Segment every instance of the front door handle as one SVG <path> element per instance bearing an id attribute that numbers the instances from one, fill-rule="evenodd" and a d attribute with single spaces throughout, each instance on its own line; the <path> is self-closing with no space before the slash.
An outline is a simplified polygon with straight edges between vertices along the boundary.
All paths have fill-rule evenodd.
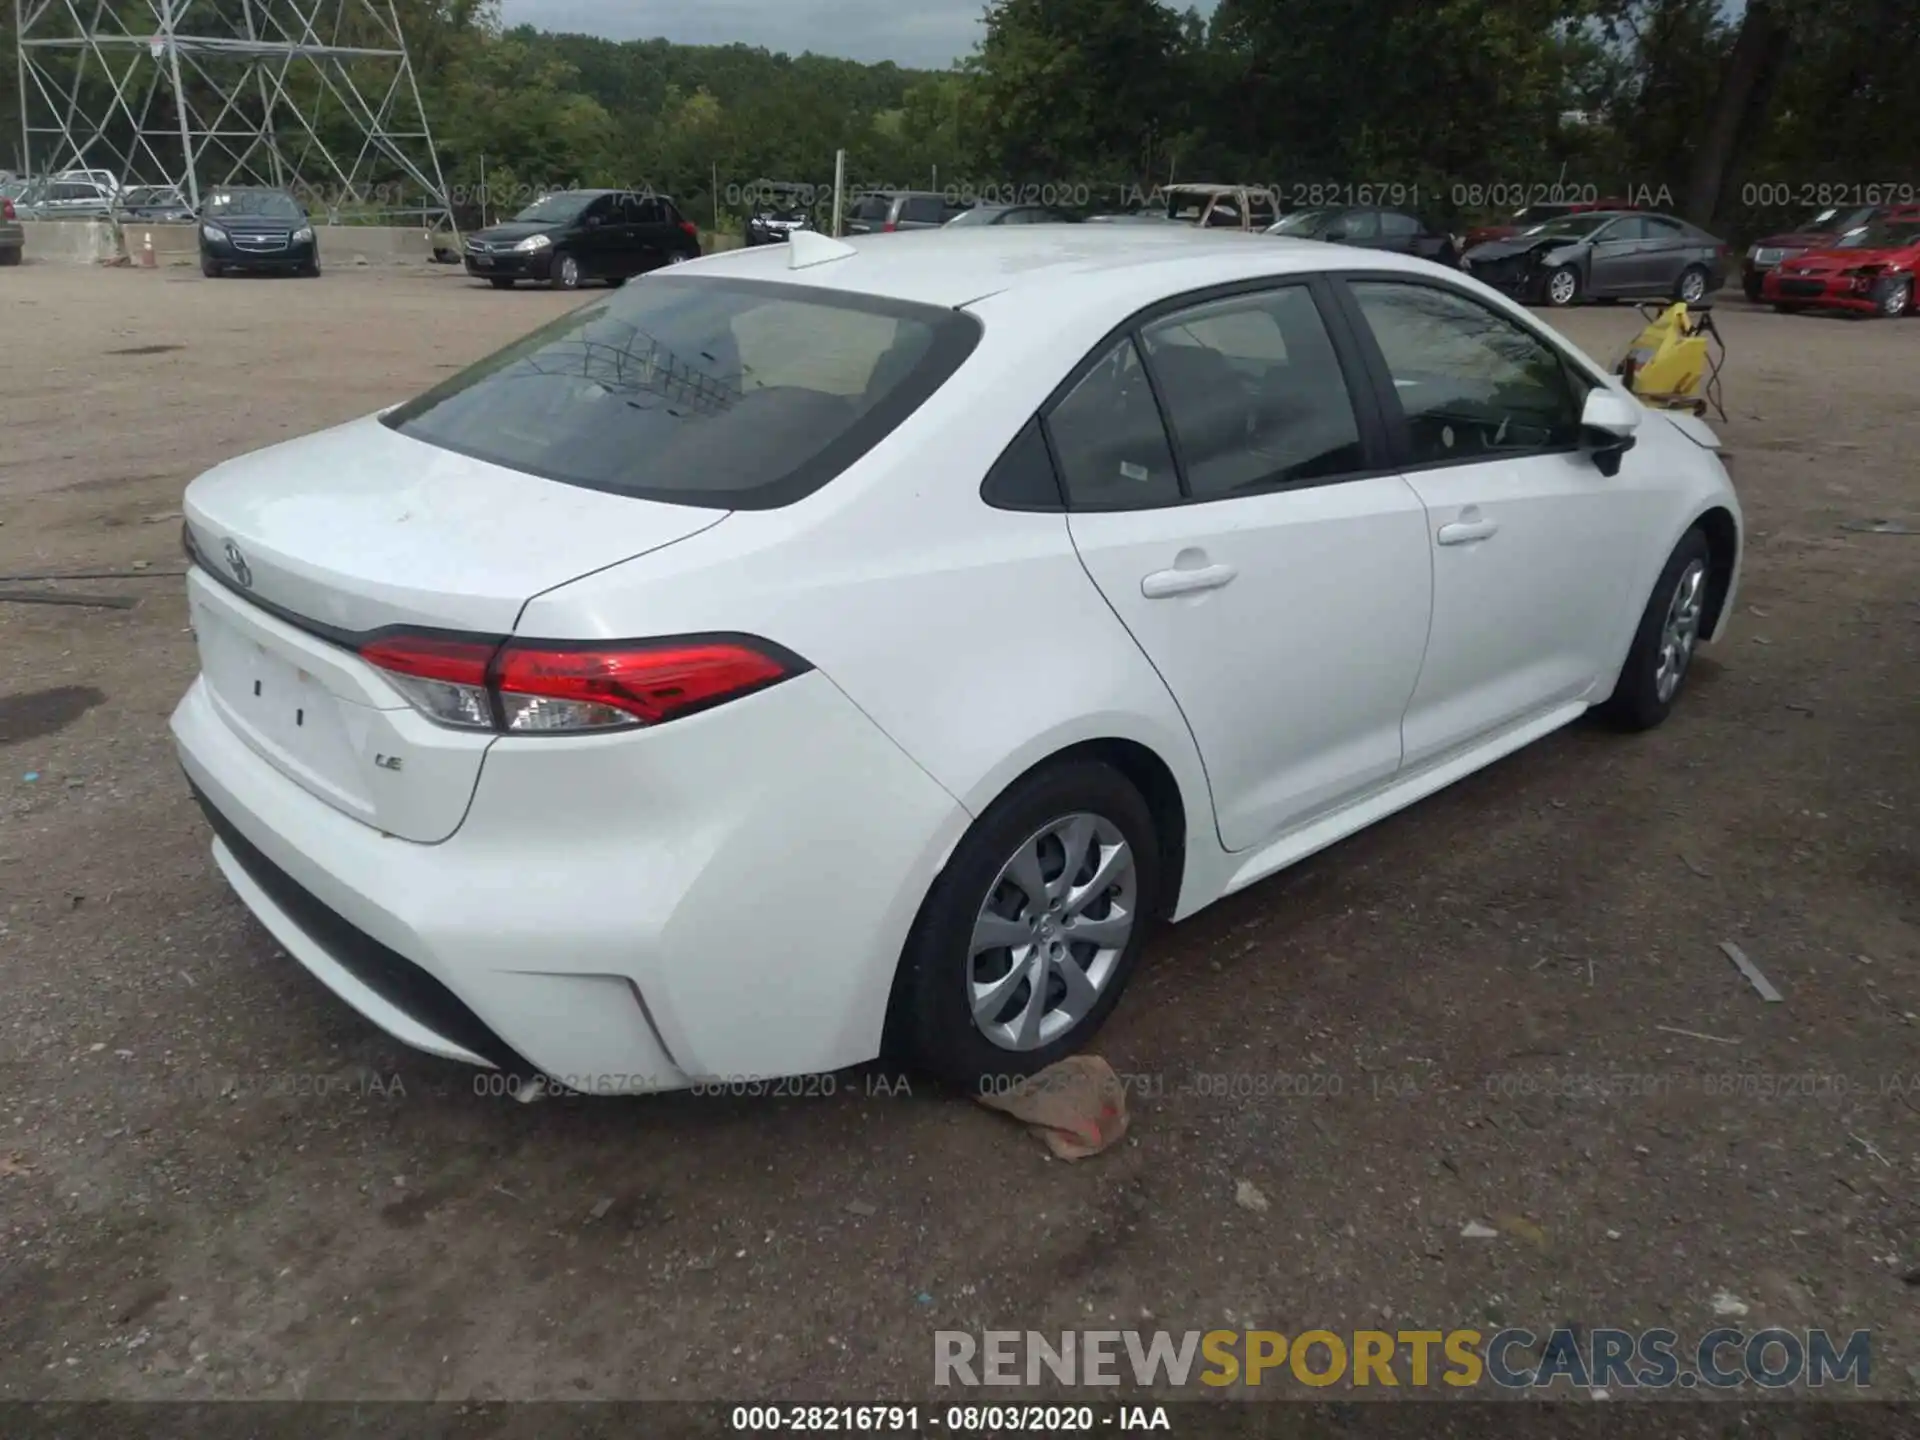
<path id="1" fill-rule="evenodd" d="M 1221 588 L 1231 582 L 1237 574 L 1235 567 L 1225 564 L 1215 564 L 1203 568 L 1189 569 L 1174 568 L 1155 572 L 1143 578 L 1140 589 L 1144 597 L 1151 599 L 1167 598 Z"/>
<path id="2" fill-rule="evenodd" d="M 1488 539 L 1497 533 L 1499 526 L 1493 520 L 1455 522 L 1444 525 L 1437 531 L 1437 540 L 1440 545 L 1446 546 L 1466 544 Z"/>

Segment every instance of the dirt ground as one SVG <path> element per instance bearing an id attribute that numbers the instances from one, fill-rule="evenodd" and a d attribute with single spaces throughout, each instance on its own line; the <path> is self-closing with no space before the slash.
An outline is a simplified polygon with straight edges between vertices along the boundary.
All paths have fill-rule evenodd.
<path id="1" fill-rule="evenodd" d="M 398 401 L 575 302 L 549 293 L 498 294 L 439 271 L 344 271 L 304 283 L 30 265 L 0 274 L 0 575 L 140 569 L 139 577 L 70 582 L 66 591 L 137 596 L 130 610 L 0 606 L 0 1398 L 868 1398 L 930 1394 L 935 1329 L 1672 1327 L 1688 1338 L 1715 1326 L 1720 1291 L 1749 1306 L 1739 1325 L 1874 1330 L 1874 1394 L 1920 1394 L 1920 1207 L 1920 538 L 1843 528 L 1884 517 L 1920 528 L 1920 323 L 1785 318 L 1727 301 L 1729 436 L 1751 536 L 1733 637 L 1707 653 L 1673 722 L 1632 740 L 1579 725 L 1159 937 L 1100 1048 L 1134 1083 L 1132 1137 L 1093 1162 L 1061 1164 L 1005 1118 L 921 1083 L 894 1094 L 853 1073 L 827 1098 L 511 1101 L 474 1094 L 472 1072 L 404 1050 L 336 1001 L 272 943 L 221 881 L 172 754 L 165 719 L 196 668 L 183 600 L 177 514 L 183 484 L 219 459 Z M 1565 331 L 1608 360 L 1639 325 L 1631 309 L 1569 314 Z M 1736 940 L 1787 997 L 1765 1005 L 1717 947 Z M 1266 1196 L 1264 1213 L 1235 1202 L 1242 1180 Z"/>

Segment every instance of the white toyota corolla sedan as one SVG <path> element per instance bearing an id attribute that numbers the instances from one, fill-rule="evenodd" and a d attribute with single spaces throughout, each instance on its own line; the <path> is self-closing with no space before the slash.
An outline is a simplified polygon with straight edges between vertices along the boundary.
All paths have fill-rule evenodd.
<path id="1" fill-rule="evenodd" d="M 1657 726 L 1676 702 L 1698 644 L 1726 626 L 1741 560 L 1741 512 L 1706 425 L 1645 408 L 1587 357 L 1487 287 L 1413 259 L 1261 236 L 1066 226 L 935 231 L 846 244 L 812 234 L 659 272 L 580 309 L 398 408 L 220 465 L 186 491 L 191 608 L 202 668 L 171 724 L 226 878 L 285 950 L 373 1023 L 423 1051 L 592 1091 L 648 1091 L 719 1079 L 809 1076 L 886 1054 L 958 1081 L 1034 1070 L 1087 1043 L 1121 997 L 1156 916 L 1180 920 L 1597 708 L 1628 731 Z"/>

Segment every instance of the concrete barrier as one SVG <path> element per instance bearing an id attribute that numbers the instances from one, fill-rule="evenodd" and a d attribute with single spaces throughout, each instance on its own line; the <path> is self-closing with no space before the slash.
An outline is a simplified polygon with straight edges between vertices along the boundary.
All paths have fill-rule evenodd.
<path id="1" fill-rule="evenodd" d="M 114 226 L 106 221 L 64 220 L 60 221 L 23 221 L 26 258 L 30 261 L 76 264 L 98 264 L 122 255 L 138 264 L 146 236 L 151 235 L 159 264 L 198 264 L 197 226 L 190 224 L 126 224 L 117 240 Z M 323 265 L 418 263 L 431 260 L 433 247 L 424 231 L 408 227 L 333 226 L 315 226 Z"/>

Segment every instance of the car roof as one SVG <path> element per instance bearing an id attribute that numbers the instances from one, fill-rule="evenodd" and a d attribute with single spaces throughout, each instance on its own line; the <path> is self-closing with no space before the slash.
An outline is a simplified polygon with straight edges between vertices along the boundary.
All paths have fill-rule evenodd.
<path id="1" fill-rule="evenodd" d="M 1106 295 L 1139 296 L 1139 303 L 1215 284 L 1264 276 L 1366 266 L 1432 272 L 1427 263 L 1381 252 L 1351 255 L 1319 243 L 1238 231 L 1210 231 L 1187 226 L 1078 225 L 1053 227 L 947 227 L 881 236 L 849 236 L 841 242 L 854 252 L 843 258 L 792 269 L 786 247 L 749 247 L 719 253 L 674 269 L 675 276 L 709 275 L 861 293 L 955 309 L 1002 292 L 1032 292 L 1037 310 L 1062 299 L 1062 285 L 1072 281 L 1076 294 L 1091 302 Z"/>

